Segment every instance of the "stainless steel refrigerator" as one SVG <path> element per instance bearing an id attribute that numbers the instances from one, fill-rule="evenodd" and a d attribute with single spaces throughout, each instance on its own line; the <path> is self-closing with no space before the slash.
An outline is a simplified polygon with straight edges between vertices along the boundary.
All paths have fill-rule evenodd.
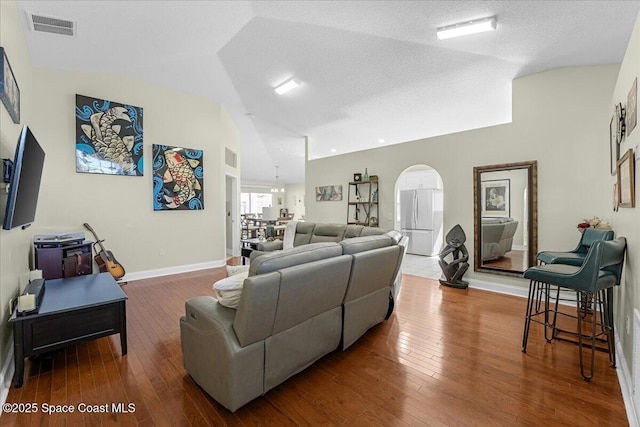
<path id="1" fill-rule="evenodd" d="M 434 247 L 434 190 L 430 189 L 418 189 L 416 190 L 405 190 L 400 192 L 400 196 L 401 232 L 409 238 L 407 253 L 428 256 L 432 256 L 438 254 Z"/>

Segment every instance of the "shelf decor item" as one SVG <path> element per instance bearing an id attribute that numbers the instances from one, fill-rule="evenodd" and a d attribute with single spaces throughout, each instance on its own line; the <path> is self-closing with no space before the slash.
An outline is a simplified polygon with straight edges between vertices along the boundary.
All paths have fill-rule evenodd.
<path id="1" fill-rule="evenodd" d="M 0 47 L 0 98 L 5 106 L 13 122 L 17 124 L 20 123 L 20 91 L 7 57 L 4 48 Z"/>
<path id="2" fill-rule="evenodd" d="M 355 182 L 359 182 L 362 181 L 362 174 L 360 173 L 354 173 L 353 177 L 353 181 Z"/>
<path id="3" fill-rule="evenodd" d="M 364 181 L 369 181 L 369 176 L 367 168 L 365 168 L 364 179 Z"/>
<path id="4" fill-rule="evenodd" d="M 372 175 L 369 177 L 369 181 L 373 182 L 377 182 L 378 180 L 378 176 L 376 175 Z"/>
<path id="5" fill-rule="evenodd" d="M 634 154 L 632 149 L 629 149 L 620 159 L 617 164 L 617 177 L 618 199 L 618 207 L 635 207 L 634 169 Z"/>

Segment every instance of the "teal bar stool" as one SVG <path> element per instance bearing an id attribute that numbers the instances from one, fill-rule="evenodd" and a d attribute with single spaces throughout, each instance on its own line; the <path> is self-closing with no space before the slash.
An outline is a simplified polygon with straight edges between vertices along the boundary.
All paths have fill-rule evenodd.
<path id="1" fill-rule="evenodd" d="M 595 241 L 602 240 L 608 241 L 614 239 L 614 231 L 608 230 L 589 228 L 584 230 L 576 248 L 571 251 L 542 251 L 537 254 L 537 260 L 539 264 L 563 264 L 577 266 L 581 266 L 585 259 L 588 251 L 591 246 Z M 543 285 L 536 285 L 535 293 L 531 294 L 529 298 L 535 297 L 535 307 L 537 315 L 544 315 L 545 319 L 545 339 L 549 342 L 555 338 L 575 342 L 571 340 L 557 336 L 559 332 L 571 333 L 572 332 L 556 329 L 556 317 L 549 319 L 549 312 L 548 308 L 550 295 L 552 290 L 549 284 Z M 564 291 L 557 287 L 555 291 L 556 308 L 552 311 L 558 314 L 557 305 L 560 299 L 560 293 Z M 591 304 L 591 300 L 584 298 L 580 303 L 587 309 Z M 543 300 L 544 302 L 544 311 L 540 310 Z M 526 351 L 526 342 L 523 346 L 523 351 Z"/>
<path id="2" fill-rule="evenodd" d="M 586 257 L 586 255 L 590 247 L 595 241 L 602 240 L 608 241 L 614 239 L 614 232 L 611 230 L 603 230 L 591 228 L 585 229 L 577 246 L 574 250 L 566 252 L 552 251 L 542 251 L 537 254 L 537 260 L 542 263 L 547 264 L 562 264 L 578 266 L 582 265 Z"/>
<path id="3" fill-rule="evenodd" d="M 609 358 L 611 366 L 615 368 L 615 346 L 613 341 L 614 329 L 612 304 L 613 300 L 613 287 L 620 284 L 626 246 L 626 240 L 623 236 L 614 240 L 608 241 L 599 240 L 594 241 L 586 255 L 584 262 L 580 266 L 561 264 L 550 264 L 531 267 L 524 272 L 524 277 L 531 280 L 529 296 L 531 301 L 537 288 L 546 284 L 574 290 L 577 294 L 577 333 L 579 349 L 581 375 L 587 382 L 593 378 L 595 360 L 596 338 L 601 335 L 607 336 Z M 586 315 L 582 311 L 580 300 L 581 294 L 591 298 L 595 301 L 594 312 L 591 317 L 591 333 L 586 337 L 583 332 L 583 319 Z M 533 308 L 534 302 L 530 301 L 527 308 L 527 315 L 525 321 L 525 335 L 523 339 L 523 352 L 525 352 L 530 324 L 536 314 Z M 590 348 L 591 357 L 589 373 L 585 373 L 583 357 L 583 347 Z M 589 343 L 583 343 L 585 338 L 589 338 Z M 548 325 L 545 318 L 545 330 Z M 598 334 L 598 326 L 602 328 Z M 599 309 L 599 315 L 595 312 Z"/>

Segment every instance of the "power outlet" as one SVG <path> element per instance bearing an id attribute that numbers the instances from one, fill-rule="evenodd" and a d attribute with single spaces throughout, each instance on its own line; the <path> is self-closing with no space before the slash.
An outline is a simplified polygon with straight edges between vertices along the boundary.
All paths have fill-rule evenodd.
<path id="1" fill-rule="evenodd" d="M 158 253 L 160 257 L 161 256 L 165 256 L 166 254 L 164 249 L 159 249 Z"/>

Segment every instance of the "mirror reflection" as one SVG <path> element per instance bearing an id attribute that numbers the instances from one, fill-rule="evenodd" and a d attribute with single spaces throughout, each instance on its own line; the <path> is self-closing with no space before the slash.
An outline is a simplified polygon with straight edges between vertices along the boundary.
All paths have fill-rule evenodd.
<path id="1" fill-rule="evenodd" d="M 475 270 L 506 274 L 519 275 L 530 266 L 534 265 L 537 248 L 536 233 L 535 175 L 535 161 L 509 164 L 484 166 L 474 168 L 474 193 L 475 201 L 474 224 Z"/>

